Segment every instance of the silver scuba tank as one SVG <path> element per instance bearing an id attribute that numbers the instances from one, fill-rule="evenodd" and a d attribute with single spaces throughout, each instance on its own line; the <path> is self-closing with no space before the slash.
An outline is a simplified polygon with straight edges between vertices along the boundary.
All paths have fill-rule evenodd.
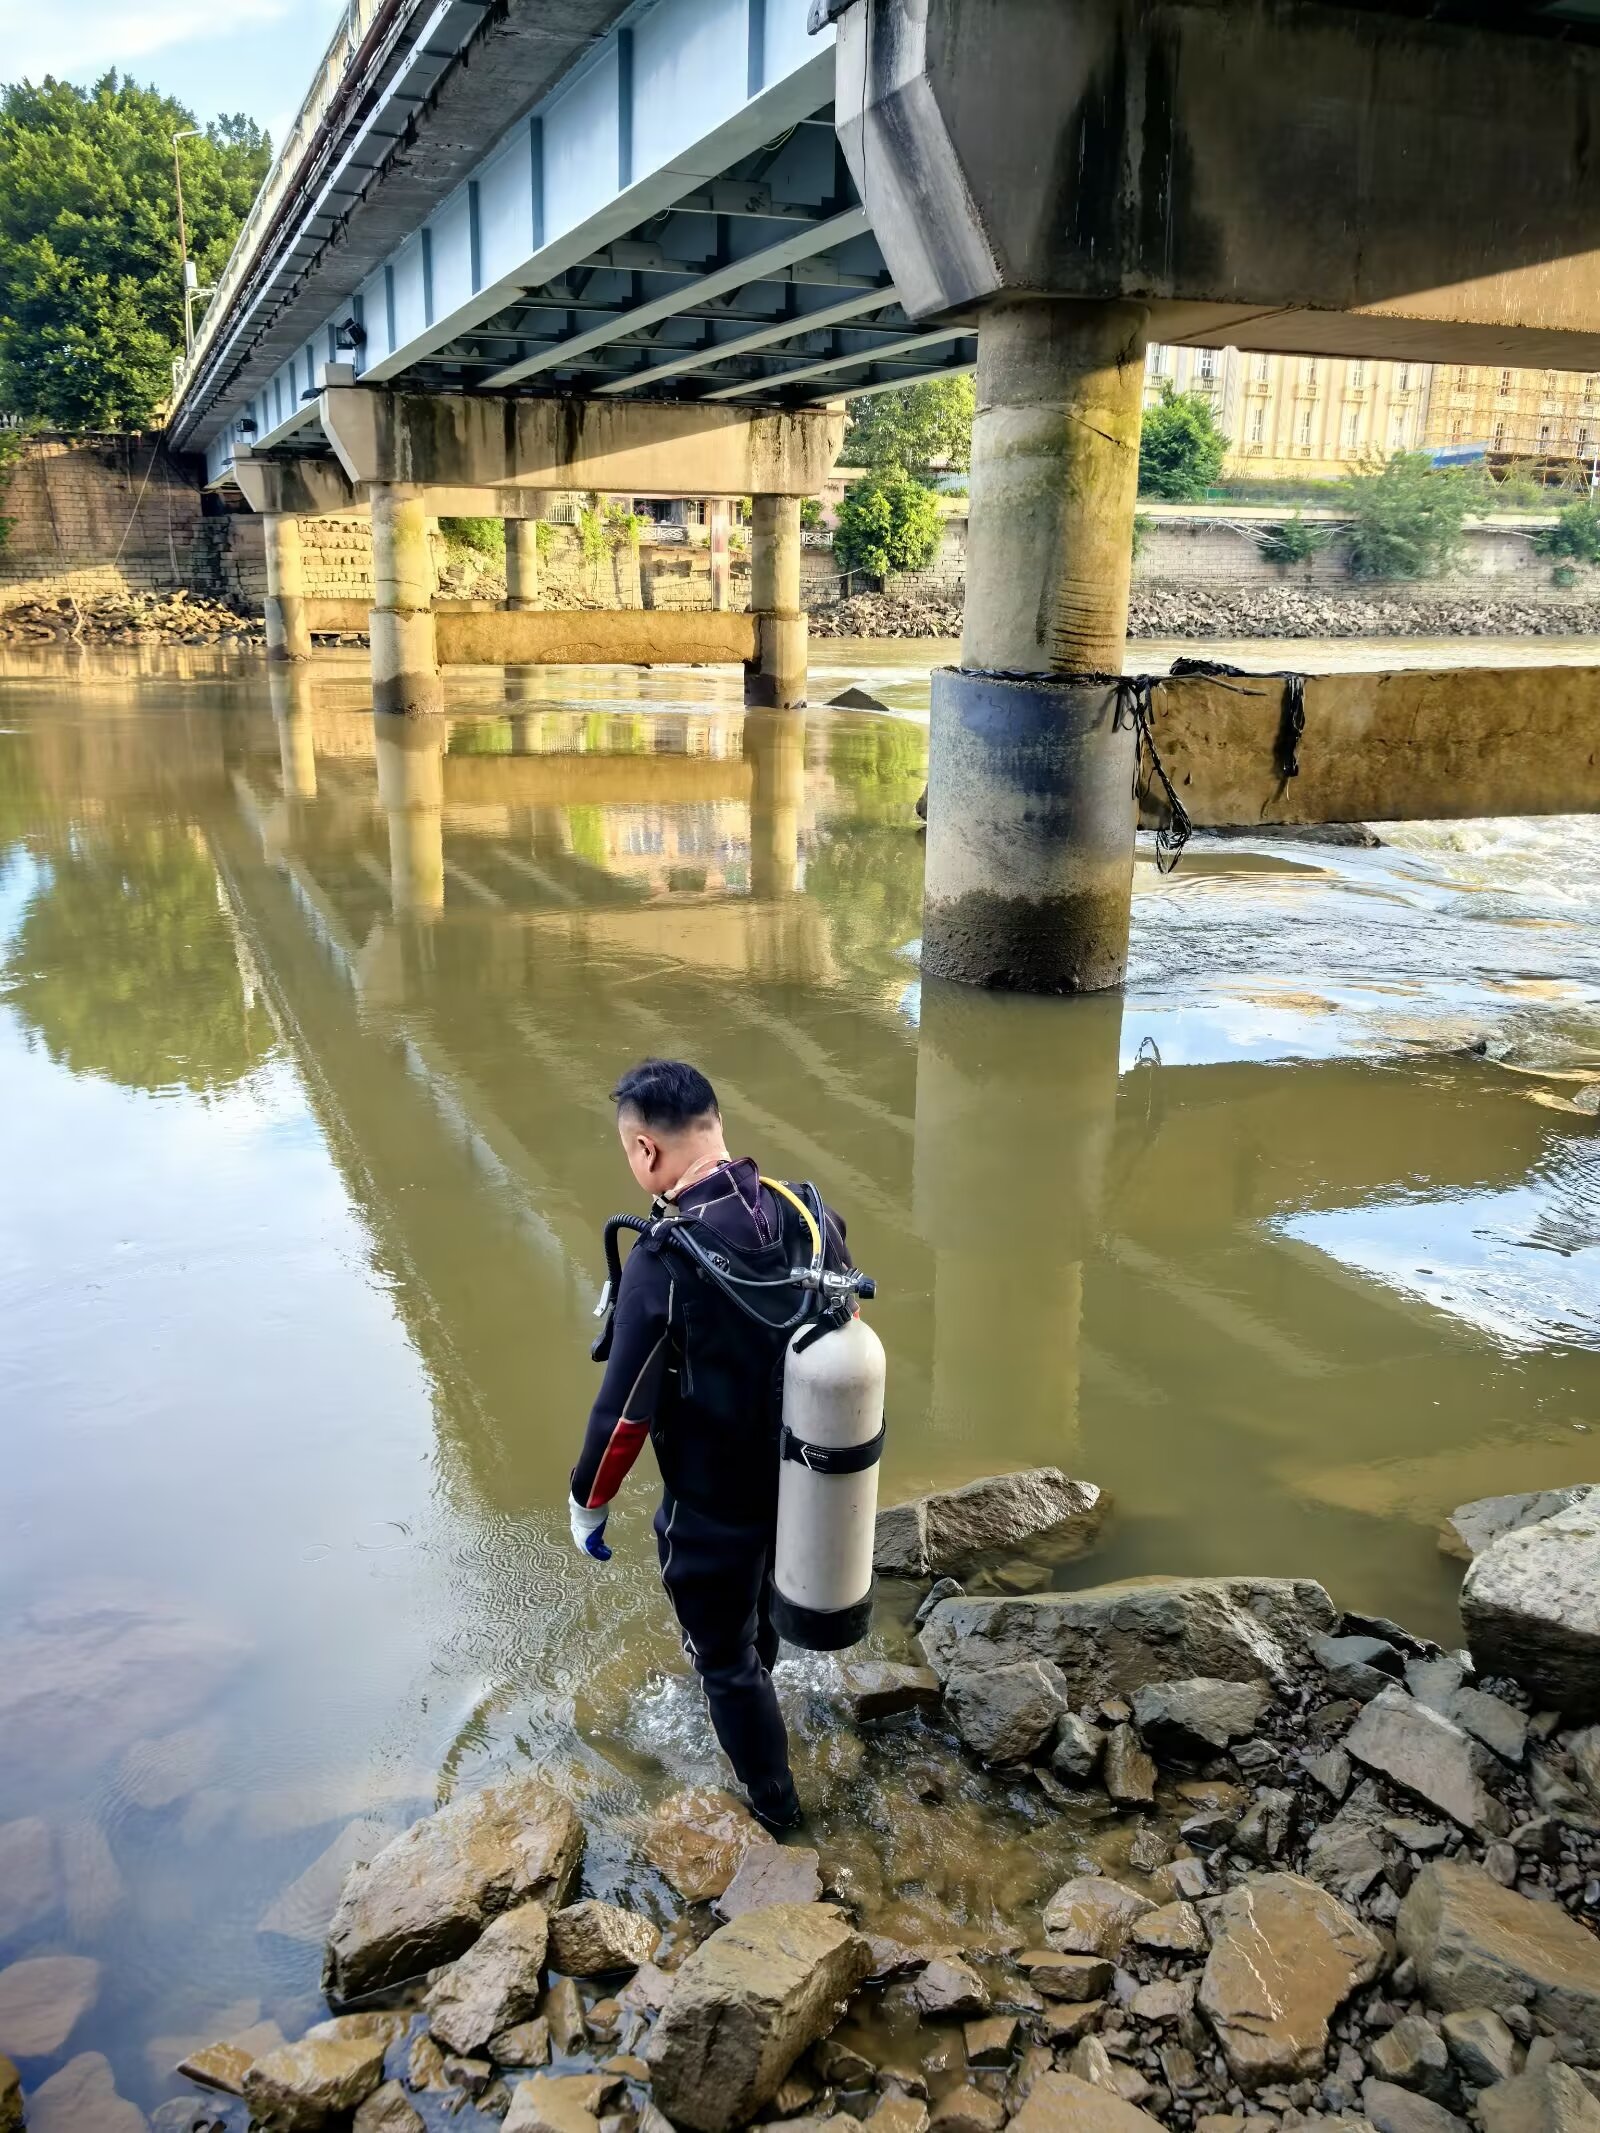
<path id="1" fill-rule="evenodd" d="M 840 1650 L 859 1641 L 870 1624 L 878 1479 L 884 1432 L 885 1353 L 879 1338 L 858 1314 L 809 1322 L 790 1341 L 784 1364 L 782 1444 L 774 1574 L 773 1622 L 784 1640 L 813 1651 Z"/>

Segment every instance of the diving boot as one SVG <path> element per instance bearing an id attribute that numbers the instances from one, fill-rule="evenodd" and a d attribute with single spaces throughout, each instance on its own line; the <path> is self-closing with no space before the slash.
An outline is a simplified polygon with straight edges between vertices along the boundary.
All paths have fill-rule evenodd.
<path id="1" fill-rule="evenodd" d="M 776 1836 L 797 1830 L 804 1825 L 804 1812 L 792 1779 L 785 1779 L 782 1786 L 764 1787 L 759 1795 L 753 1790 L 747 1795 L 751 1812 L 764 1828 Z"/>

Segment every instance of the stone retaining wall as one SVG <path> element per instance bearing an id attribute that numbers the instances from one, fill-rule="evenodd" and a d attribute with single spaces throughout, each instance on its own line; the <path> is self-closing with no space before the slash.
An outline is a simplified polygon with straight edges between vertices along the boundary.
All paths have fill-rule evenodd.
<path id="1" fill-rule="evenodd" d="M 0 513 L 11 525 L 0 554 L 0 610 L 24 600 L 89 599 L 122 593 L 155 591 L 194 584 L 196 535 L 201 523 L 201 495 L 189 470 L 168 458 L 159 438 L 116 436 L 72 438 L 49 435 L 27 437 L 0 495 Z"/>

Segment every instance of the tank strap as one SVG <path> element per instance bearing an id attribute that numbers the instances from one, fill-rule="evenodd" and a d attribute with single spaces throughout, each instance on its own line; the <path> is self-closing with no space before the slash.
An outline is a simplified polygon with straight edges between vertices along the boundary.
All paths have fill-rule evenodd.
<path id="1" fill-rule="evenodd" d="M 882 1424 L 876 1436 L 863 1443 L 847 1446 L 825 1446 L 804 1441 L 786 1425 L 782 1429 L 781 1446 L 783 1459 L 795 1461 L 814 1473 L 825 1475 L 849 1475 L 865 1471 L 881 1461 L 887 1426 Z"/>

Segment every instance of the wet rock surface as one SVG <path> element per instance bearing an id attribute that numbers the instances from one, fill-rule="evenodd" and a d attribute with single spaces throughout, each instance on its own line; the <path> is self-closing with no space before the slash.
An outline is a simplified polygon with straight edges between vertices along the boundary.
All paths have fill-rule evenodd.
<path id="1" fill-rule="evenodd" d="M 259 612 L 250 612 L 179 588 L 167 594 L 121 594 L 18 602 L 0 611 L 0 642 L 28 643 L 135 644 L 143 643 L 228 644 L 264 641 L 264 620 Z"/>
<path id="2" fill-rule="evenodd" d="M 1398 1943 L 1432 2004 L 1443 2010 L 1530 2008 L 1556 2031 L 1579 2037 L 1584 2047 L 1600 2056 L 1600 1938 L 1554 1904 L 1537 1902 L 1491 1878 L 1482 1868 L 1460 1860 L 1436 1860 L 1422 1867 L 1399 1910 L 1396 1925 Z"/>
<path id="3" fill-rule="evenodd" d="M 429 1991 L 425 2002 L 434 2038 L 449 2050 L 470 2054 L 493 2037 L 532 2016 L 540 2003 L 544 1962 L 552 1939 L 551 1922 L 541 1904 L 521 1904 L 491 1921 L 480 1936 Z M 578 1952 L 589 1953 L 594 1935 L 583 1926 L 569 1936 Z"/>
<path id="4" fill-rule="evenodd" d="M 1089 1544 L 1105 1516 L 1102 1493 L 1094 1484 L 1073 1480 L 1057 1468 L 1037 1468 L 988 1477 L 955 1491 L 930 1494 L 879 1512 L 875 1564 L 879 1574 L 916 1578 L 959 1574 L 981 1558 L 1015 1548 L 1049 1534 L 1059 1550 L 1063 1543 Z"/>
<path id="5" fill-rule="evenodd" d="M 1480 1672 L 1507 1675 L 1522 1683 L 1540 1702 L 1579 1717 L 1600 1717 L 1600 1490 L 1590 1490 L 1576 1503 L 1550 1517 L 1505 1533 L 1475 1556 L 1462 1587 L 1461 1609 L 1471 1651 Z"/>
<path id="6" fill-rule="evenodd" d="M 1383 1950 L 1374 1933 L 1339 1898 L 1300 1876 L 1274 1873 L 1236 1887 L 1216 1906 L 1212 1944 L 1199 1989 L 1199 2004 L 1213 2024 L 1231 2072 L 1242 2085 L 1253 2088 L 1321 2071 L 1332 2017 L 1354 1989 L 1377 1976 Z"/>

